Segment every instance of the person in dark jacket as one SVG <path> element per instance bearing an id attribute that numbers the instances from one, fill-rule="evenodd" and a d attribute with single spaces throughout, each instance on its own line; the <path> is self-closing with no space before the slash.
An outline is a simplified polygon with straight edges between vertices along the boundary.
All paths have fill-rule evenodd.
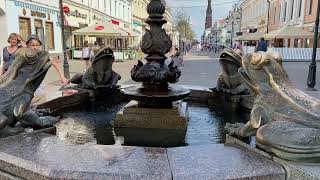
<path id="1" fill-rule="evenodd" d="M 268 46 L 267 42 L 265 41 L 263 37 L 261 37 L 256 49 L 256 52 L 263 51 L 263 52 L 267 52 Z"/>

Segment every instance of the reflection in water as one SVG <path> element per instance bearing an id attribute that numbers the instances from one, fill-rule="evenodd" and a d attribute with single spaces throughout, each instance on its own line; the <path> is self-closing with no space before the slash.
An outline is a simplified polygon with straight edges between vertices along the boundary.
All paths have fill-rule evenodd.
<path id="1" fill-rule="evenodd" d="M 225 132 L 224 127 L 227 122 L 231 123 L 240 122 L 244 123 L 248 121 L 248 114 L 238 112 L 227 106 L 221 107 L 216 105 L 211 107 L 201 104 L 188 102 L 188 114 L 189 118 L 187 131 L 149 129 L 116 128 L 112 128 L 109 124 L 111 120 L 115 118 L 116 112 L 121 108 L 105 108 L 99 111 L 95 110 L 88 112 L 69 113 L 64 115 L 66 118 L 56 125 L 57 127 L 57 135 L 61 138 L 69 142 L 76 144 L 80 144 L 93 143 L 107 145 L 143 146 L 156 147 L 174 147 L 190 145 L 197 145 L 223 143 L 225 140 Z"/>
<path id="2" fill-rule="evenodd" d="M 226 106 L 217 106 L 219 105 L 209 107 L 205 105 L 197 103 L 188 103 L 189 116 L 188 129 L 187 131 L 186 142 L 189 145 L 193 145 L 214 144 L 221 143 L 225 142 L 226 132 L 224 128 L 227 122 L 231 123 L 242 122 L 248 122 L 248 114 L 240 113 L 230 107 Z"/>

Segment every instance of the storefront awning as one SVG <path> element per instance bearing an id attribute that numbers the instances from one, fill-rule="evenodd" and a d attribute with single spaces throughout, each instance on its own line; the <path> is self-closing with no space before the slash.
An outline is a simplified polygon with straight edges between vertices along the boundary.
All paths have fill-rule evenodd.
<path id="1" fill-rule="evenodd" d="M 313 33 L 305 30 L 302 27 L 286 26 L 284 27 L 283 27 L 274 31 L 268 33 L 263 36 L 264 38 L 268 40 L 277 39 L 294 38 L 302 38 L 313 37 Z"/>
<path id="2" fill-rule="evenodd" d="M 251 33 L 245 34 L 241 36 L 236 37 L 235 40 L 246 41 L 256 41 L 260 40 L 261 37 L 263 37 L 264 33 L 257 31 L 255 33 Z"/>
<path id="3" fill-rule="evenodd" d="M 65 19 L 65 21 L 64 25 L 70 27 L 75 27 L 79 28 L 80 26 L 78 22 L 67 20 L 69 19 Z"/>
<path id="4" fill-rule="evenodd" d="M 93 25 L 86 27 L 80 29 L 72 32 L 75 35 L 80 35 L 97 36 L 109 36 L 113 37 L 124 36 L 128 36 L 128 33 L 125 32 L 119 29 L 112 24 L 107 22 L 100 22 L 102 23 L 97 23 Z"/>

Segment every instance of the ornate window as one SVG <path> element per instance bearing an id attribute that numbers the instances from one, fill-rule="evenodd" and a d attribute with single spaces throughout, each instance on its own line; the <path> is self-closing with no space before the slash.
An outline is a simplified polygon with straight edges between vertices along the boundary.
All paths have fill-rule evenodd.
<path id="1" fill-rule="evenodd" d="M 28 18 L 24 18 L 20 17 L 19 20 L 19 33 L 22 37 L 25 41 L 31 33 L 31 26 L 30 19 Z"/>
<path id="2" fill-rule="evenodd" d="M 54 34 L 53 23 L 51 22 L 46 22 L 45 25 L 46 26 L 45 29 L 45 35 L 46 33 L 45 39 L 46 37 L 45 41 L 45 44 L 47 49 L 54 49 Z"/>

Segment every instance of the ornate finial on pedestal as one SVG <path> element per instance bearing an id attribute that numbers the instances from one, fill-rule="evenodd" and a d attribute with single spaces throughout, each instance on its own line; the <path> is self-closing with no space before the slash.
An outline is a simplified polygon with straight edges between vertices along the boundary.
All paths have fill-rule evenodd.
<path id="1" fill-rule="evenodd" d="M 128 88 L 121 91 L 130 99 L 135 100 L 147 104 L 155 104 L 167 104 L 184 98 L 189 95 L 189 91 L 181 88 L 171 87 L 170 88 L 169 83 L 176 83 L 181 75 L 181 71 L 171 63 L 168 66 L 164 61 L 168 58 L 164 55 L 171 51 L 172 41 L 162 26 L 167 22 L 162 15 L 165 13 L 165 5 L 159 0 L 151 0 L 147 7 L 147 11 L 149 16 L 146 22 L 150 26 L 150 30 L 147 29 L 145 34 L 142 39 L 140 46 L 143 53 L 148 54 L 145 59 L 148 63 L 144 64 L 140 61 L 134 67 L 131 71 L 131 76 L 134 81 L 143 83 L 141 87 Z"/>
<path id="2" fill-rule="evenodd" d="M 146 32 L 142 39 L 140 46 L 142 50 L 147 56 L 146 58 L 147 64 L 143 65 L 142 62 L 135 66 L 131 72 L 132 78 L 135 81 L 139 82 L 143 82 L 143 85 L 168 86 L 168 83 L 173 83 L 177 82 L 181 74 L 180 70 L 172 65 L 168 67 L 165 63 L 166 58 L 165 54 L 169 53 L 172 46 L 172 42 L 170 38 L 162 27 L 167 21 L 163 17 L 163 13 L 165 13 L 165 7 L 160 0 L 151 0 L 147 7 L 147 12 L 149 13 L 149 17 L 145 22 L 150 25 L 150 30 L 146 30 Z"/>

